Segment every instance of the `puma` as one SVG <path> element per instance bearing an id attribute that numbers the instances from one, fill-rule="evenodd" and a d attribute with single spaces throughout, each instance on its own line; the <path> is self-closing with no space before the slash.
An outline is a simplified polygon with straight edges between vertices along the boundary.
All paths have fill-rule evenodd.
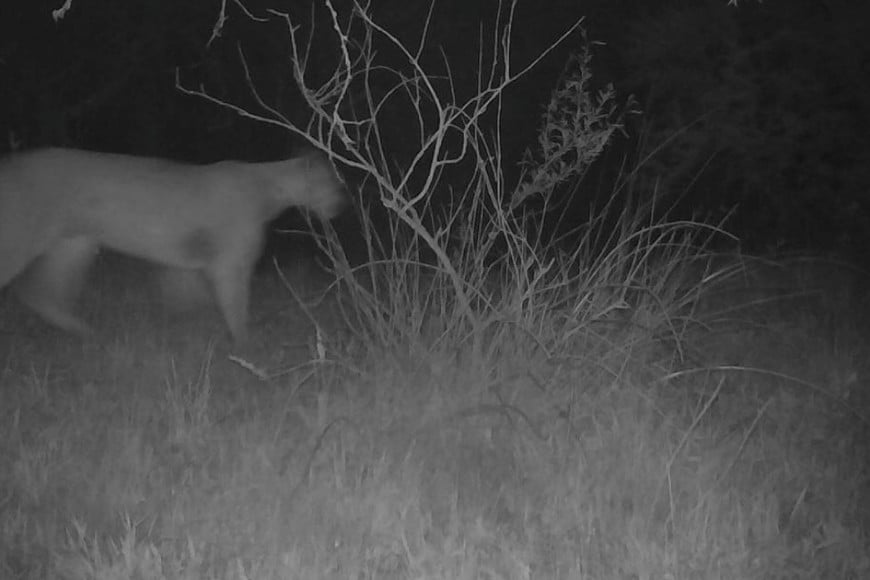
<path id="1" fill-rule="evenodd" d="M 235 341 L 243 341 L 246 336 L 249 290 L 253 268 L 263 248 L 266 224 L 289 206 L 302 207 L 327 220 L 339 214 L 348 203 L 345 188 L 326 156 L 317 152 L 283 161 L 259 163 L 224 161 L 209 165 L 191 165 L 158 159 L 66 149 L 42 149 L 10 156 L 0 161 L 0 288 L 12 284 L 19 298 L 48 322 L 73 333 L 88 333 L 88 327 L 73 311 L 91 264 L 101 246 L 170 267 L 199 272 L 210 284 L 218 306 Z"/>

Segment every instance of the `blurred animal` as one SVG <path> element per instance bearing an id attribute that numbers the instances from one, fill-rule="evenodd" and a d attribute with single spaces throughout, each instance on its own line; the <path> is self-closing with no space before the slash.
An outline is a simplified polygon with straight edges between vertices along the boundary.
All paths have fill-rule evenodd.
<path id="1" fill-rule="evenodd" d="M 0 289 L 11 283 L 21 300 L 49 322 L 68 331 L 85 334 L 89 329 L 73 311 L 90 266 L 101 246 L 162 265 L 190 271 L 207 280 L 234 340 L 245 340 L 248 314 L 249 287 L 253 268 L 263 249 L 265 224 L 291 205 L 306 209 L 326 220 L 338 215 L 348 203 L 345 188 L 327 157 L 319 152 L 278 162 L 252 163 L 225 161 L 208 165 L 189 165 L 158 159 L 66 149 L 43 149 L 9 156 L 0 162 Z"/>

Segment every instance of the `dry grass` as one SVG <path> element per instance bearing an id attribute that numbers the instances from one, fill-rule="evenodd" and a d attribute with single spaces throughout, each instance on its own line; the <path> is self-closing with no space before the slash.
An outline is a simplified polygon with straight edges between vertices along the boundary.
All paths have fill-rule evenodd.
<path id="1" fill-rule="evenodd" d="M 861 578 L 868 572 L 867 433 L 867 393 L 862 384 L 867 347 L 854 318 L 839 321 L 832 336 L 827 315 L 812 301 L 754 321 L 710 317 L 710 328 L 685 333 L 683 351 L 697 363 L 679 362 L 673 348 L 629 320 L 598 322 L 574 336 L 572 357 L 550 358 L 520 335 L 501 334 L 485 360 L 427 334 L 389 352 L 349 341 L 296 369 L 279 346 L 294 333 L 288 329 L 268 331 L 256 365 L 274 377 L 263 381 L 227 358 L 228 347 L 197 325 L 183 342 L 151 326 L 131 333 L 144 316 L 105 306 L 117 326 L 84 343 L 58 334 L 4 341 L 2 391 L 0 574 L 10 578 L 596 578 Z M 15 306 L 6 301 L 2 316 L 9 322 Z"/>

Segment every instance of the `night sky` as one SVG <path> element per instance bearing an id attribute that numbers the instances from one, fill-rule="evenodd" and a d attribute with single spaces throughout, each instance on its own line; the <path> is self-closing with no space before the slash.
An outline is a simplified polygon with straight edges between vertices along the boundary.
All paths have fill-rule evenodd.
<path id="1" fill-rule="evenodd" d="M 672 194 L 682 214 L 716 219 L 737 207 L 730 225 L 749 248 L 832 250 L 864 262 L 870 227 L 870 107 L 870 20 L 864 3 L 851 1 L 742 1 L 737 10 L 721 0 L 647 2 L 627 1 L 519 1 L 513 36 L 513 58 L 520 67 L 581 16 L 589 39 L 606 43 L 594 49 L 595 84 L 615 84 L 622 103 L 631 94 L 641 114 L 626 117 L 626 135 L 616 137 L 587 178 L 583 191 L 609 191 L 624 168 L 658 152 L 634 172 L 633 189 Z M 292 78 L 285 24 L 265 10 L 270 7 L 289 13 L 305 32 L 310 28 L 311 1 L 245 1 L 248 11 L 265 22 L 251 21 L 230 1 L 221 36 L 209 44 L 220 1 L 75 0 L 61 21 L 51 19 L 62 0 L 6 0 L 0 10 L 0 152 L 53 145 L 207 162 L 229 158 L 257 161 L 288 157 L 299 142 L 285 130 L 256 123 L 176 89 L 176 71 L 184 85 L 253 108 L 238 54 L 242 49 L 251 67 L 251 75 L 266 103 L 302 125 L 308 117 Z M 466 96 L 475 89 L 479 33 L 490 39 L 498 2 L 490 0 L 446 0 L 436 3 L 422 60 L 434 74 L 444 74 L 442 51 L 449 62 L 458 96 Z M 535 71 L 506 94 L 503 132 L 506 176 L 514 178 L 523 149 L 533 145 L 541 113 L 569 54 L 584 45 L 578 32 L 545 59 Z M 373 2 L 374 19 L 413 47 L 417 45 L 429 3 L 387 0 Z M 328 73 L 337 47 L 317 0 L 311 63 Z M 335 2 L 341 18 L 346 18 L 350 2 Z M 390 51 L 379 53 L 389 63 Z M 393 130 L 407 121 L 398 118 Z"/>

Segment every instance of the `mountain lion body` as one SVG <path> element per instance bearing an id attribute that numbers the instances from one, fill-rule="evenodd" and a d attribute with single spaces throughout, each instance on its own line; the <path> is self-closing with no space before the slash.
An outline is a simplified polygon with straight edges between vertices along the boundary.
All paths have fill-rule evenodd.
<path id="1" fill-rule="evenodd" d="M 253 163 L 226 161 L 208 165 L 190 165 L 156 159 L 64 149 L 47 149 L 12 155 L 0 162 L 0 289 L 27 270 L 15 284 L 20 298 L 50 323 L 72 332 L 84 332 L 88 327 L 72 312 L 87 273 L 100 246 L 171 267 L 201 271 L 213 287 L 214 296 L 235 340 L 245 339 L 250 278 L 263 246 L 265 224 L 291 205 L 306 208 L 325 220 L 339 214 L 347 202 L 344 187 L 327 158 L 319 153 L 277 162 Z"/>

